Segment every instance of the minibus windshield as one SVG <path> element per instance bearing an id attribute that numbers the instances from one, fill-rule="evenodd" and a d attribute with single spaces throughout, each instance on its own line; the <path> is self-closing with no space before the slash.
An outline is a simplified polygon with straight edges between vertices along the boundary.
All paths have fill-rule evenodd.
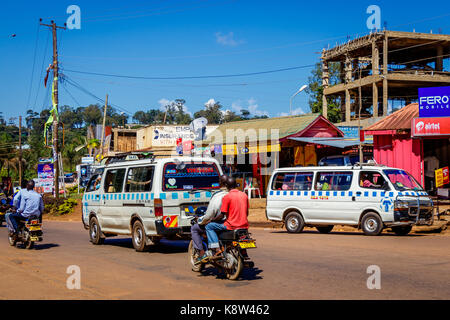
<path id="1" fill-rule="evenodd" d="M 394 186 L 396 190 L 401 191 L 413 190 L 414 191 L 422 191 L 423 189 L 417 181 L 408 173 L 402 170 L 394 169 L 385 169 L 387 170 L 383 170 L 383 171 L 388 177 L 391 182 Z"/>
<path id="2" fill-rule="evenodd" d="M 220 189 L 219 178 L 219 172 L 217 167 L 214 163 L 200 162 L 187 162 L 184 166 L 180 166 L 175 163 L 168 163 L 164 165 L 163 182 L 163 191 L 188 191 L 200 189 Z"/>

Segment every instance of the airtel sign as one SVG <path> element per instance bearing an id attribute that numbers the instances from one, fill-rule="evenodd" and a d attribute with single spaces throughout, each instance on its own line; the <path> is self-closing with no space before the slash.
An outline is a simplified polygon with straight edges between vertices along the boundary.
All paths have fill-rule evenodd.
<path id="1" fill-rule="evenodd" d="M 412 132 L 412 136 L 433 136 L 450 135 L 450 117 L 444 117 L 440 118 L 414 118 L 412 121 L 412 127 L 411 125 Z"/>

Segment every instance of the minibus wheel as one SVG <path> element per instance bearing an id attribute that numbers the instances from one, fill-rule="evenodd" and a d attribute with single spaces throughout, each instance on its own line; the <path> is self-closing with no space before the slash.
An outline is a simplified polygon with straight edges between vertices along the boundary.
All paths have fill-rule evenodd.
<path id="1" fill-rule="evenodd" d="M 398 236 L 404 236 L 408 234 L 412 229 L 412 226 L 399 226 L 395 227 L 392 227 L 392 231 Z"/>
<path id="2" fill-rule="evenodd" d="M 104 238 L 102 237 L 101 230 L 100 226 L 96 217 L 92 217 L 90 220 L 89 226 L 89 230 L 90 240 L 94 245 L 99 245 L 104 243 Z"/>
<path id="3" fill-rule="evenodd" d="M 303 230 L 304 226 L 304 221 L 301 215 L 297 212 L 292 212 L 288 213 L 285 219 L 285 224 L 286 230 L 290 233 L 299 233 Z"/>
<path id="4" fill-rule="evenodd" d="M 136 220 L 133 225 L 132 236 L 132 241 L 134 249 L 139 252 L 143 252 L 147 250 L 147 239 L 144 228 L 141 222 L 142 221 Z"/>
<path id="5" fill-rule="evenodd" d="M 378 235 L 382 232 L 383 228 L 383 223 L 381 219 L 378 214 L 370 212 L 364 215 L 361 221 L 361 226 L 363 231 L 365 235 L 373 236 L 377 236 Z"/>

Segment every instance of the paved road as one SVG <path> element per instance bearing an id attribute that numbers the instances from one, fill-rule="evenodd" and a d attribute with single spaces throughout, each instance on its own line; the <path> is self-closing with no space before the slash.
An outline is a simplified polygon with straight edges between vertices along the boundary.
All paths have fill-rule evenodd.
<path id="1" fill-rule="evenodd" d="M 255 229 L 251 230 L 258 243 L 258 248 L 249 252 L 256 265 L 254 270 L 245 270 L 242 280 L 232 281 L 218 278 L 214 269 L 207 269 L 203 275 L 192 272 L 187 262 L 187 241 L 164 241 L 150 252 L 138 253 L 133 250 L 130 237 L 108 238 L 103 246 L 93 246 L 88 240 L 88 235 L 79 222 L 60 222 L 46 221 L 45 226 L 44 242 L 38 244 L 34 250 L 9 247 L 6 228 L 0 227 L 0 299 L 258 299 L 450 299 L 450 237 L 423 235 L 401 237 L 386 235 L 378 237 L 367 237 L 359 233 L 334 233 L 325 235 L 314 232 L 298 234 L 288 234 L 282 231 Z M 78 265 L 81 269 L 81 290 L 68 290 L 66 286 L 67 267 L 71 265 Z M 365 272 L 369 265 L 378 265 L 381 269 L 381 290 L 368 290 L 366 284 L 369 275 Z"/>

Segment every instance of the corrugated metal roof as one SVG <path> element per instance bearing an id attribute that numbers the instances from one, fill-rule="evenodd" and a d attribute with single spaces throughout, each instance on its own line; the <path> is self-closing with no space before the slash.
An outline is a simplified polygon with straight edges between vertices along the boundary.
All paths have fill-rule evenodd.
<path id="1" fill-rule="evenodd" d="M 298 116 L 291 116 L 271 118 L 242 121 L 236 121 L 222 124 L 208 136 L 205 142 L 210 142 L 219 143 L 220 137 L 222 137 L 222 142 L 226 142 L 226 134 L 227 130 L 238 130 L 240 129 L 247 133 L 246 141 L 253 141 L 253 140 L 246 131 L 250 129 L 254 130 L 257 136 L 257 140 L 262 141 L 267 140 L 271 140 L 271 129 L 279 129 L 279 140 L 287 136 L 294 134 L 303 130 L 310 124 L 320 116 L 320 114 L 316 113 L 314 114 L 309 114 Z M 260 135 L 259 129 L 266 129 L 266 133 L 262 132 Z"/>
<path id="2" fill-rule="evenodd" d="M 383 119 L 379 121 L 374 124 L 364 128 L 365 131 L 388 130 L 404 130 L 411 129 L 411 123 L 413 118 L 419 117 L 419 107 L 417 103 L 413 103 L 406 106 L 395 112 Z"/>

